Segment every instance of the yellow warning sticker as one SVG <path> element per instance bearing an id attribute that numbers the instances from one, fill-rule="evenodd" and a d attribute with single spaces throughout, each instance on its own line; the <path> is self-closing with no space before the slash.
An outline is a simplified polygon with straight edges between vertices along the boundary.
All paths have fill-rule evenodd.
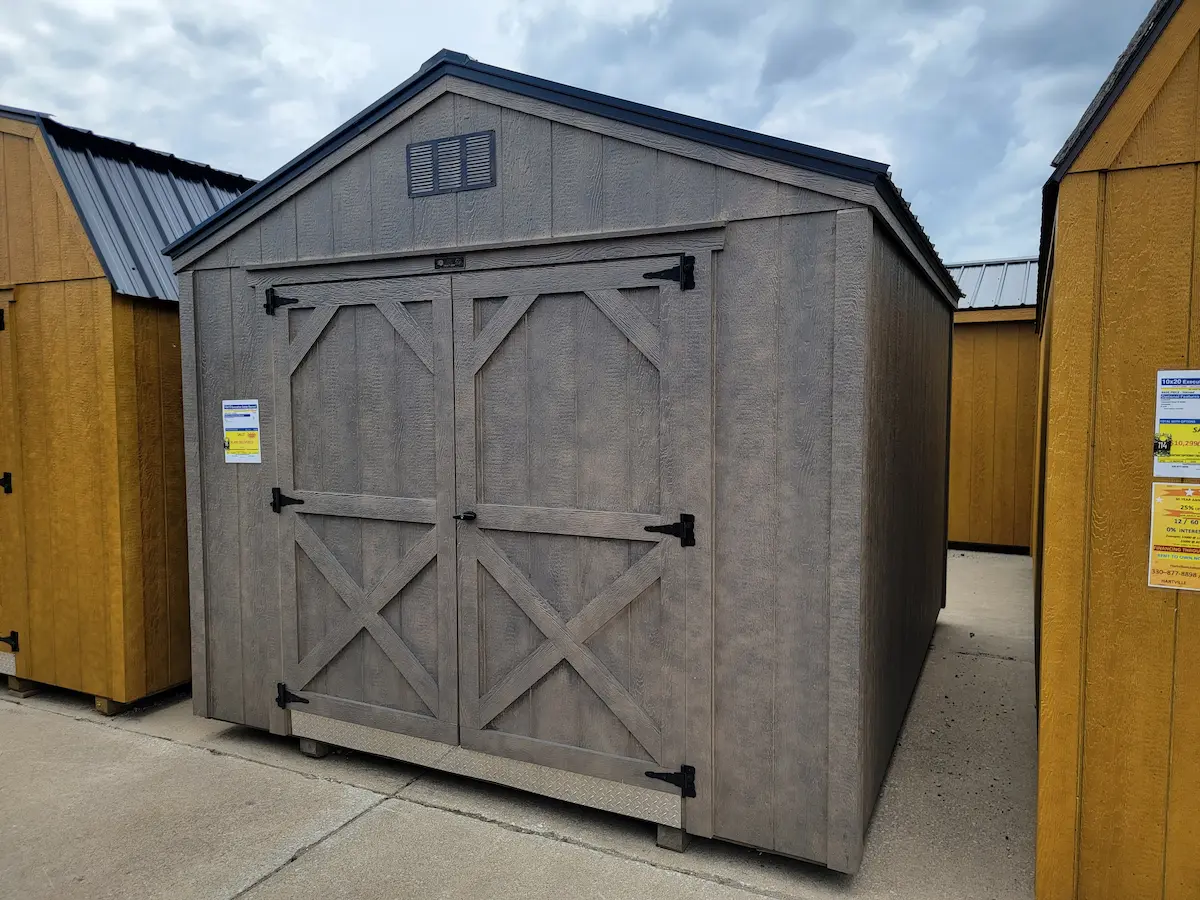
<path id="1" fill-rule="evenodd" d="M 1162 588 L 1183 590 L 1200 590 L 1200 485 L 1153 483 L 1152 489 L 1151 532 L 1149 570 L 1149 586 Z"/>

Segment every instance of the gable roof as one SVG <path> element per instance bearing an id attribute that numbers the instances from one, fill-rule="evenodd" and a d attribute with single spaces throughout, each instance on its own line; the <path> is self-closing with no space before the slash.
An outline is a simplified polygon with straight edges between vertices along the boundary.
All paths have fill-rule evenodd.
<path id="1" fill-rule="evenodd" d="M 963 293 L 964 299 L 959 303 L 958 310 L 996 308 L 1033 307 L 1037 306 L 1037 258 L 1024 258 L 948 264 L 949 269 Z"/>
<path id="2" fill-rule="evenodd" d="M 1039 245 L 1038 295 L 1044 304 L 1050 270 L 1051 244 L 1059 185 L 1112 109 L 1185 0 L 1155 0 L 1153 5 L 1063 146 L 1051 162 L 1054 172 L 1043 187 L 1041 231 Z"/>
<path id="3" fill-rule="evenodd" d="M 442 77 L 449 76 L 724 149 L 863 184 L 872 184 L 944 281 L 944 286 L 953 296 L 957 290 L 932 243 L 889 175 L 888 165 L 664 110 L 481 63 L 460 52 L 442 50 L 423 64 L 413 76 L 256 185 L 219 212 L 163 250 L 174 259 L 193 248 L 224 225 L 323 160 Z"/>
<path id="4" fill-rule="evenodd" d="M 37 125 L 95 252 L 115 292 L 125 295 L 166 300 L 178 300 L 178 287 L 170 262 L 162 255 L 162 248 L 199 224 L 254 184 L 254 180 L 133 144 L 61 124 L 47 114 L 0 105 L 0 116 Z"/>

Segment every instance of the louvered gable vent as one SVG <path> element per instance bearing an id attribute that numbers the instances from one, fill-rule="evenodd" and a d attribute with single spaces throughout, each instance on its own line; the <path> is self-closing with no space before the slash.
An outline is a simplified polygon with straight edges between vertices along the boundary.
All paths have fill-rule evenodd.
<path id="1" fill-rule="evenodd" d="M 409 195 L 413 197 L 427 196 L 493 187 L 496 183 L 495 162 L 495 135 L 492 130 L 444 138 L 408 145 L 407 150 Z"/>

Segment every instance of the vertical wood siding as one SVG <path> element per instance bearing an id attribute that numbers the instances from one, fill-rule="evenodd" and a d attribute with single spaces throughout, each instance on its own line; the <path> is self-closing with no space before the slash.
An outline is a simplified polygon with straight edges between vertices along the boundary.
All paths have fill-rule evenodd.
<path id="1" fill-rule="evenodd" d="M 38 129 L 33 125 L 0 117 L 0 285 L 100 277 L 104 273 L 62 184 Z"/>
<path id="2" fill-rule="evenodd" d="M 870 282 L 865 384 L 865 442 L 863 466 L 862 659 L 863 770 L 862 823 L 868 823 L 926 654 L 945 593 L 947 441 L 952 312 L 917 273 L 892 240 L 876 230 Z"/>
<path id="3" fill-rule="evenodd" d="M 1033 322 L 958 324 L 954 330 L 953 378 L 950 450 L 950 517 L 949 538 L 951 542 L 1026 548 L 1031 544 L 1030 534 L 1038 344 Z"/>
<path id="4" fill-rule="evenodd" d="M 1042 633 L 1037 888 L 1040 898 L 1193 898 L 1200 883 L 1200 757 L 1194 752 L 1200 731 L 1200 606 L 1195 593 L 1146 588 L 1152 460 L 1146 446 L 1155 406 L 1155 372 L 1162 368 L 1200 368 L 1200 239 L 1197 227 L 1200 125 L 1194 110 L 1200 84 L 1200 2 L 1185 2 L 1073 170 L 1060 185 L 1051 308 L 1043 339 L 1050 353 L 1045 399 L 1044 535 L 1041 550 Z"/>

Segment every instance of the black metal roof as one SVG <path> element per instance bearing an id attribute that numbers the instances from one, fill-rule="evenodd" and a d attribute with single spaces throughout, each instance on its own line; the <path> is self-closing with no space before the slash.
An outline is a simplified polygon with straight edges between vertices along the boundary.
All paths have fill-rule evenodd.
<path id="1" fill-rule="evenodd" d="M 1050 252 L 1059 185 L 1118 100 L 1182 4 L 1183 0 L 1156 0 L 1071 134 L 1052 162 L 1054 172 L 1043 187 L 1042 214 L 1039 255 L 1038 295 L 1043 309 L 1050 270 Z"/>
<path id="2" fill-rule="evenodd" d="M 172 258 L 180 256 L 237 216 L 325 158 L 444 76 L 449 76 L 675 136 L 851 181 L 874 186 L 917 244 L 921 247 L 953 296 L 958 290 L 928 237 L 889 176 L 888 165 L 664 110 L 481 63 L 461 53 L 444 49 L 424 63 L 416 74 L 262 181 L 163 251 Z"/>
<path id="3" fill-rule="evenodd" d="M 61 124 L 47 114 L 0 105 L 0 116 L 34 124 L 39 128 L 91 244 L 115 292 L 130 296 L 176 301 L 179 289 L 170 262 L 162 255 L 162 248 L 212 215 L 255 182 L 251 179 L 130 143 Z"/>

